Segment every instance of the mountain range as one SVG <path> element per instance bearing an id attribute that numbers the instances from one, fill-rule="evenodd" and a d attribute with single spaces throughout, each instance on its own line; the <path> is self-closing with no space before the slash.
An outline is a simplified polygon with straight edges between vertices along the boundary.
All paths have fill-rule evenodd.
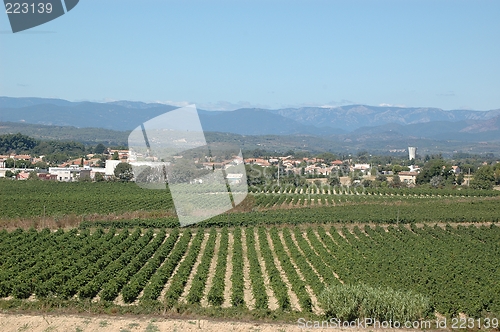
<path id="1" fill-rule="evenodd" d="M 500 142 L 500 109 L 485 111 L 463 110 L 447 110 L 425 107 L 418 108 L 369 106 L 364 104 L 328 108 L 316 107 L 278 109 L 274 110 L 251 108 L 246 108 L 233 111 L 212 111 L 198 110 L 201 122 L 205 131 L 230 133 L 242 135 L 301 135 L 320 136 L 326 139 L 341 141 L 385 141 L 404 140 L 409 143 L 413 140 L 445 140 L 469 142 Z M 101 128 L 119 131 L 130 131 L 144 122 L 178 107 L 169 105 L 128 101 L 120 101 L 104 103 L 90 102 L 72 102 L 60 99 L 36 98 L 22 98 L 0 97 L 0 122 L 7 122 L 59 126 L 72 126 L 78 128 Z"/>

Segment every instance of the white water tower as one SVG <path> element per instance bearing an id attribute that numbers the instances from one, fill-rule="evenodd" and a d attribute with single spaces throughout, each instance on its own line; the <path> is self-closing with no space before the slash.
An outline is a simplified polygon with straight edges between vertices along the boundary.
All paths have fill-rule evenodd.
<path id="1" fill-rule="evenodd" d="M 417 148 L 415 147 L 408 147 L 409 156 L 409 160 L 416 159 L 416 152 Z"/>

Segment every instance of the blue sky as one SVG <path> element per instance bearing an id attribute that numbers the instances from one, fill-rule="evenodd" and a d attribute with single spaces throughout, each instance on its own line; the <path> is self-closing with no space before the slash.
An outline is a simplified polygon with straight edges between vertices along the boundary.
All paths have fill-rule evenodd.
<path id="1" fill-rule="evenodd" d="M 148 102 L 158 101 L 182 105 L 191 102 L 204 109 L 233 109 L 244 106 L 271 108 L 347 104 L 426 106 L 447 109 L 467 109 L 486 110 L 500 108 L 500 1 L 374 1 L 292 1 L 265 0 L 242 1 L 80 0 L 78 6 L 60 18 L 25 32 L 11 34 L 6 13 L 0 13 L 0 95 L 16 97 L 28 96 L 61 98 L 76 101 L 138 100 Z"/>

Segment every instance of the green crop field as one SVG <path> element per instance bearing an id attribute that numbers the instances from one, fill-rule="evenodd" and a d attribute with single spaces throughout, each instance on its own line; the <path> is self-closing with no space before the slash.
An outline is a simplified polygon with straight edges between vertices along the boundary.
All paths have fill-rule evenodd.
<path id="1" fill-rule="evenodd" d="M 358 187 L 313 188 L 283 188 L 279 187 L 262 189 L 254 188 L 240 207 L 201 223 L 202 227 L 238 225 L 236 226 L 273 224 L 328 223 L 334 222 L 355 223 L 372 222 L 376 223 L 447 222 L 498 222 L 500 215 L 500 191 L 419 189 L 365 189 Z M 109 182 L 97 183 L 66 183 L 35 181 L 16 181 L 2 180 L 0 184 L 0 226 L 9 227 L 38 227 L 46 225 L 53 227 L 65 227 L 65 219 L 72 218 L 71 226 L 89 227 L 114 225 L 118 227 L 175 227 L 178 223 L 169 190 L 145 190 L 132 183 Z"/>
<path id="2" fill-rule="evenodd" d="M 500 310 L 500 229 L 497 225 L 500 215 L 500 196 L 498 191 L 411 189 L 315 188 L 253 188 L 243 203 L 231 211 L 186 228 L 180 228 L 168 190 L 144 190 L 132 183 L 67 183 L 5 180 L 0 182 L 0 261 L 0 309 L 50 310 L 61 307 L 76 310 L 110 310 L 139 313 L 192 312 L 204 316 L 238 317 L 242 315 L 259 319 L 286 319 L 292 315 L 320 317 L 325 314 L 324 293 L 327 287 L 346 285 L 387 288 L 429 300 L 428 315 L 440 314 L 448 316 L 498 317 Z M 69 215 L 77 221 L 72 224 L 63 224 Z"/>
<path id="3" fill-rule="evenodd" d="M 75 302 L 89 300 L 144 307 L 159 305 L 169 308 L 184 306 L 238 308 L 243 311 L 268 310 L 279 312 L 306 312 L 320 315 L 323 310 L 318 299 L 326 286 L 344 283 L 388 287 L 398 290 L 408 290 L 429 297 L 432 309 L 441 314 L 452 315 L 463 313 L 471 317 L 480 317 L 486 312 L 500 312 L 500 269 L 500 230 L 498 226 L 418 227 L 413 224 L 404 226 L 338 228 L 325 226 L 303 227 L 249 227 L 197 229 L 176 229 L 93 230 L 50 231 L 20 230 L 0 233 L 0 297 L 20 299 L 64 299 Z"/>

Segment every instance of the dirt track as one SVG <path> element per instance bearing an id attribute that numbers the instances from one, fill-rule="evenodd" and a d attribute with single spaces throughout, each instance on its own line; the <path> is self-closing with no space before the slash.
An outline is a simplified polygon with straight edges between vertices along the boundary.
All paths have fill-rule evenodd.
<path id="1" fill-rule="evenodd" d="M 302 329 L 296 324 L 271 324 L 229 321 L 191 320 L 170 319 L 139 317 L 95 316 L 57 315 L 0 314 L 0 330 L 3 332 L 37 331 L 44 332 L 67 332 L 71 331 L 82 332 L 92 332 L 97 331 L 110 332 L 143 331 L 152 332 L 156 331 L 163 332 L 205 331 L 210 332 L 237 331 L 236 332 L 250 331 L 255 332 L 273 332 L 277 331 L 284 332 L 325 331 L 347 331 L 351 332 L 364 331 L 381 331 L 383 330 L 371 329 L 360 330 L 358 329 L 348 329 L 330 328 L 320 329 L 316 328 Z M 393 329 L 392 331 L 402 331 Z"/>

